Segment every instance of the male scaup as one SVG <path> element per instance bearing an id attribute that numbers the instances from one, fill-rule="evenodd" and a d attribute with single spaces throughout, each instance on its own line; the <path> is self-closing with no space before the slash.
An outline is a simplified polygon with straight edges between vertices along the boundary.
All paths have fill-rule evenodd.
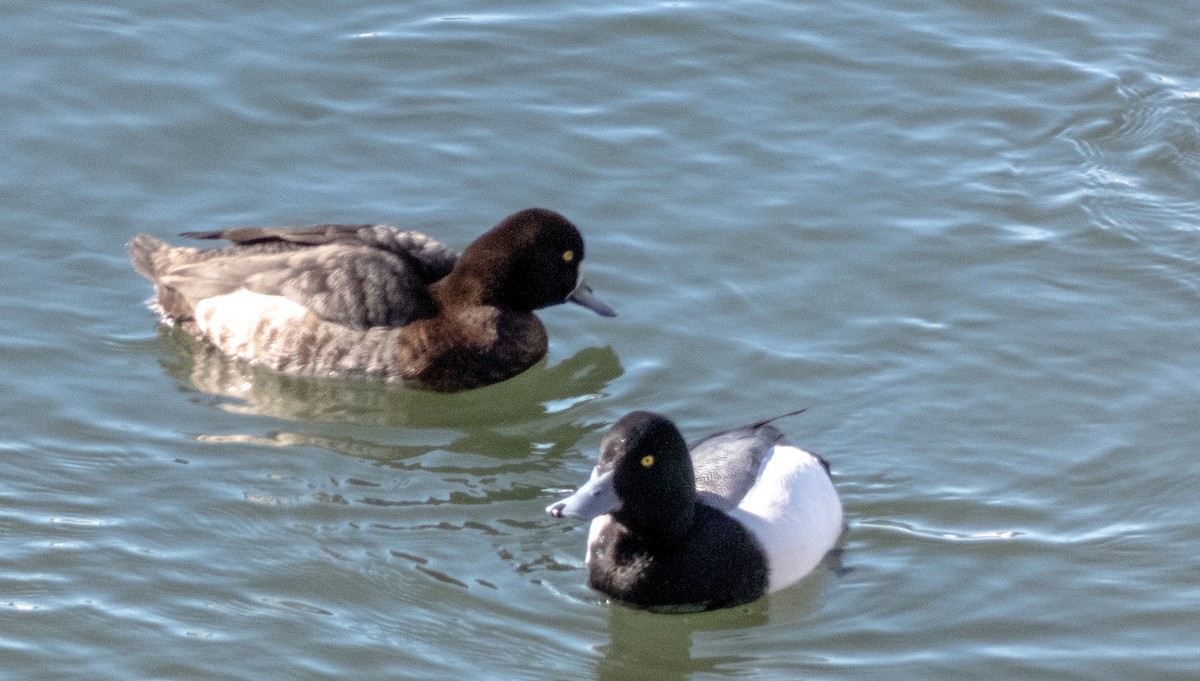
<path id="1" fill-rule="evenodd" d="M 488 385 L 518 375 L 545 356 L 548 345 L 545 328 L 532 310 L 571 301 L 610 318 L 616 312 L 594 297 L 580 270 L 585 248 L 577 227 L 555 211 L 533 208 L 514 213 L 474 241 L 461 256 L 423 234 L 382 225 L 322 225 L 299 229 L 256 227 L 183 234 L 196 239 L 228 239 L 234 245 L 207 250 L 170 246 L 149 235 L 137 235 L 127 246 L 135 269 L 154 284 L 158 300 L 153 305 L 167 324 L 177 324 L 229 354 L 286 372 L 309 375 L 369 374 L 418 388 L 449 392 Z"/>
<path id="2" fill-rule="evenodd" d="M 690 450 L 673 422 L 660 415 L 639 410 L 620 419 L 602 439 L 600 458 L 589 480 L 570 497 L 546 507 L 549 516 L 591 519 L 586 559 L 591 587 L 629 606 L 664 611 L 701 611 L 740 605 L 793 584 L 811 572 L 834 546 L 843 531 L 842 507 L 823 459 L 788 443 L 770 419 L 707 437 Z"/>

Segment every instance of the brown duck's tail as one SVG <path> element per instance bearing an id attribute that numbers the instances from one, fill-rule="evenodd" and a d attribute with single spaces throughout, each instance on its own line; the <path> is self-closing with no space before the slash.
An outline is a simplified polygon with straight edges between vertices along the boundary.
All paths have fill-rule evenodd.
<path id="1" fill-rule="evenodd" d="M 139 274 L 156 283 L 160 275 L 159 269 L 162 261 L 162 256 L 170 248 L 167 244 L 152 236 L 143 234 L 134 237 L 129 243 L 127 247 L 134 268 Z"/>
<path id="2" fill-rule="evenodd" d="M 187 251 L 195 249 L 175 248 L 154 237 L 147 235 L 138 235 L 131 240 L 127 247 L 134 269 L 140 274 L 150 280 L 155 289 L 155 297 L 148 301 L 149 306 L 161 316 L 163 321 L 170 324 L 189 320 L 193 314 L 192 303 L 179 293 L 169 282 L 171 273 L 181 256 L 188 255 Z"/>

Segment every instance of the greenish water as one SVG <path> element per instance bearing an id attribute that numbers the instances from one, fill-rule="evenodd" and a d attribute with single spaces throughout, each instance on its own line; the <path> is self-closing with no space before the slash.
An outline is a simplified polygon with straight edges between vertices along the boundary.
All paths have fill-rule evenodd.
<path id="1" fill-rule="evenodd" d="M 0 626 L 0 677 L 19 679 L 968 679 L 1195 679 L 1196 674 L 1200 373 L 1200 48 L 1189 3 L 1076 2 L 816 3 L 341 3 L 266 4 L 17 2 L 1 8 L 0 145 L 0 282 Z M 151 289 L 127 266 L 123 245 L 132 235 L 247 225 L 377 221 L 414 227 L 460 248 L 507 213 L 535 204 L 563 211 L 585 232 L 589 279 L 621 316 L 611 320 L 566 307 L 542 312 L 552 340 L 549 361 L 512 381 L 462 395 L 428 395 L 364 381 L 297 380 L 228 361 L 155 322 L 143 304 Z M 653 409 L 674 417 L 689 438 L 804 405 L 810 411 L 780 423 L 796 442 L 831 459 L 848 518 L 843 575 L 828 570 L 751 607 L 674 618 L 615 608 L 585 586 L 583 526 L 546 519 L 541 508 L 586 477 L 605 427 L 631 409 Z"/>

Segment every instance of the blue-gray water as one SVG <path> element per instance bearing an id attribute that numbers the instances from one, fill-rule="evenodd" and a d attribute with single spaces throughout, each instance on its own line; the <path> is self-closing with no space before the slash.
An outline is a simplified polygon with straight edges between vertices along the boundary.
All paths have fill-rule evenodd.
<path id="1" fill-rule="evenodd" d="M 1196 678 L 1200 375 L 1200 56 L 1195 3 L 1098 0 L 903 2 L 507 2 L 179 3 L 10 0 L 0 11 L 0 283 L 0 677 L 15 679 L 1140 679 Z M 246 225 L 381 221 L 420 229 L 460 248 L 505 214 L 534 204 L 563 211 L 586 233 L 589 279 L 621 315 L 612 321 L 566 307 L 542 312 L 553 341 L 548 362 L 507 383 L 456 396 L 419 394 L 366 381 L 297 381 L 225 361 L 180 335 L 155 329 L 148 284 L 131 271 L 122 249 L 131 235 Z M 780 423 L 795 441 L 831 459 L 848 518 L 843 575 L 827 570 L 756 605 L 697 616 L 653 616 L 610 605 L 585 586 L 583 526 L 546 519 L 541 508 L 586 477 L 605 426 L 631 409 L 655 409 L 675 418 L 689 437 L 802 406 L 810 411 Z"/>

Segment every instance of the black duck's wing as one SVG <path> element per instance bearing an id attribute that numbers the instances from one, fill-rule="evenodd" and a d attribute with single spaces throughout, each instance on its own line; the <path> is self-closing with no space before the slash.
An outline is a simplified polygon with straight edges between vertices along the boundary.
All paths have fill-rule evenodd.
<path id="1" fill-rule="evenodd" d="M 765 424 L 752 425 L 727 431 L 711 436 L 696 444 L 692 449 L 692 456 L 697 488 L 701 501 L 725 511 L 731 510 L 738 505 L 755 482 L 763 462 L 771 448 L 784 439 L 784 435 L 775 427 Z"/>

